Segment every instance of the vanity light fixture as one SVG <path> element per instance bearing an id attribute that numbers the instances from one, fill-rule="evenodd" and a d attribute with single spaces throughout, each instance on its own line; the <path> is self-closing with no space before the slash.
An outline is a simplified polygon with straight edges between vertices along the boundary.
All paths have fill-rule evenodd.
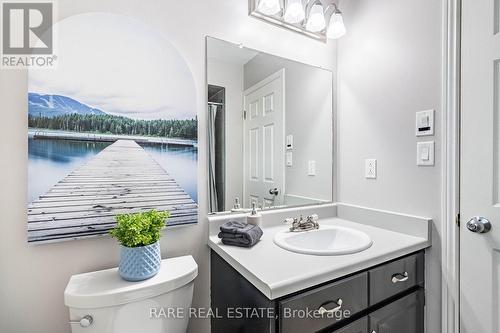
<path id="1" fill-rule="evenodd" d="M 346 33 L 346 29 L 343 20 L 342 14 L 341 12 L 335 4 L 335 9 L 330 18 L 330 21 L 327 32 L 327 37 L 331 39 L 337 39 L 345 35 Z"/>
<path id="2" fill-rule="evenodd" d="M 334 0 L 249 0 L 249 15 L 265 21 L 274 25 L 286 28 L 303 34 L 316 39 L 321 40 L 326 42 L 327 38 L 332 39 L 336 39 L 341 37 L 346 34 L 346 29 L 343 20 L 342 14 Z"/>
<path id="3" fill-rule="evenodd" d="M 302 0 L 287 0 L 286 8 L 285 13 L 283 18 L 286 22 L 294 24 L 302 22 L 305 18 L 305 12 Z"/>
<path id="4" fill-rule="evenodd" d="M 258 5 L 258 11 L 266 15 L 274 15 L 278 14 L 281 10 L 280 0 L 256 0 L 259 2 Z"/>
<path id="5" fill-rule="evenodd" d="M 318 1 L 317 2 L 313 4 L 311 8 L 308 16 L 306 25 L 306 29 L 312 32 L 319 32 L 323 30 L 326 26 L 326 22 L 323 8 L 322 4 Z"/>

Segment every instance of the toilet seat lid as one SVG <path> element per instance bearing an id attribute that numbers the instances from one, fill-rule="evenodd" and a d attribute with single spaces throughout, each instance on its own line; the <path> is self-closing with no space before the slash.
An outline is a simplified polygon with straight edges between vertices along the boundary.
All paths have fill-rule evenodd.
<path id="1" fill-rule="evenodd" d="M 65 304 L 69 307 L 76 308 L 96 308 L 119 305 L 157 296 L 179 288 L 189 283 L 194 280 L 198 273 L 198 267 L 192 256 L 185 256 L 167 259 L 162 260 L 160 271 L 153 277 L 147 280 L 136 282 L 130 282 L 121 278 L 116 268 L 74 275 L 70 279 L 64 293 Z"/>

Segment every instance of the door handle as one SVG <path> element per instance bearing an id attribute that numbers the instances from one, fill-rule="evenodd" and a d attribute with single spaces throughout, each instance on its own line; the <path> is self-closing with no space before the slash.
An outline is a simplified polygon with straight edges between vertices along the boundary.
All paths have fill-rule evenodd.
<path id="1" fill-rule="evenodd" d="M 276 196 L 280 193 L 279 192 L 278 188 L 273 188 L 269 190 L 269 194 Z"/>
<path id="2" fill-rule="evenodd" d="M 468 221 L 466 225 L 467 229 L 472 232 L 477 233 L 486 233 L 490 231 L 491 229 L 491 224 L 489 220 L 483 217 L 479 216 L 475 216 Z"/>

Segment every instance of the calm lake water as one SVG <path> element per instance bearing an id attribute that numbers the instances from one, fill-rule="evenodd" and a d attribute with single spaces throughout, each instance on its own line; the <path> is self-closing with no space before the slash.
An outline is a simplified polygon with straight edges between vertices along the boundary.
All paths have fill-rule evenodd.
<path id="1" fill-rule="evenodd" d="M 34 139 L 29 136 L 28 193 L 28 203 L 32 201 L 48 191 L 51 187 L 106 147 L 111 143 L 62 140 Z M 197 148 L 193 147 L 158 144 L 144 145 L 144 149 L 171 175 L 175 178 L 179 185 L 197 202 Z"/>

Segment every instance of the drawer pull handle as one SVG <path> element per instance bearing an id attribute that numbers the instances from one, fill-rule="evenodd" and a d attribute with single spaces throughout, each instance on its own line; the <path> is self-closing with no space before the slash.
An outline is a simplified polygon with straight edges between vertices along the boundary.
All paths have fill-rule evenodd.
<path id="1" fill-rule="evenodd" d="M 392 280 L 391 278 L 392 283 L 396 283 L 403 282 L 407 281 L 409 277 L 407 272 L 402 273 L 404 274 L 398 273 L 392 275 Z"/>
<path id="2" fill-rule="evenodd" d="M 343 301 L 339 298 L 337 301 L 333 301 L 325 303 L 324 304 L 320 306 L 319 310 L 318 310 L 320 315 L 327 314 L 332 314 L 336 312 L 341 310 Z M 334 308 L 330 309 L 326 309 L 325 306 L 332 303 L 336 306 Z"/>

